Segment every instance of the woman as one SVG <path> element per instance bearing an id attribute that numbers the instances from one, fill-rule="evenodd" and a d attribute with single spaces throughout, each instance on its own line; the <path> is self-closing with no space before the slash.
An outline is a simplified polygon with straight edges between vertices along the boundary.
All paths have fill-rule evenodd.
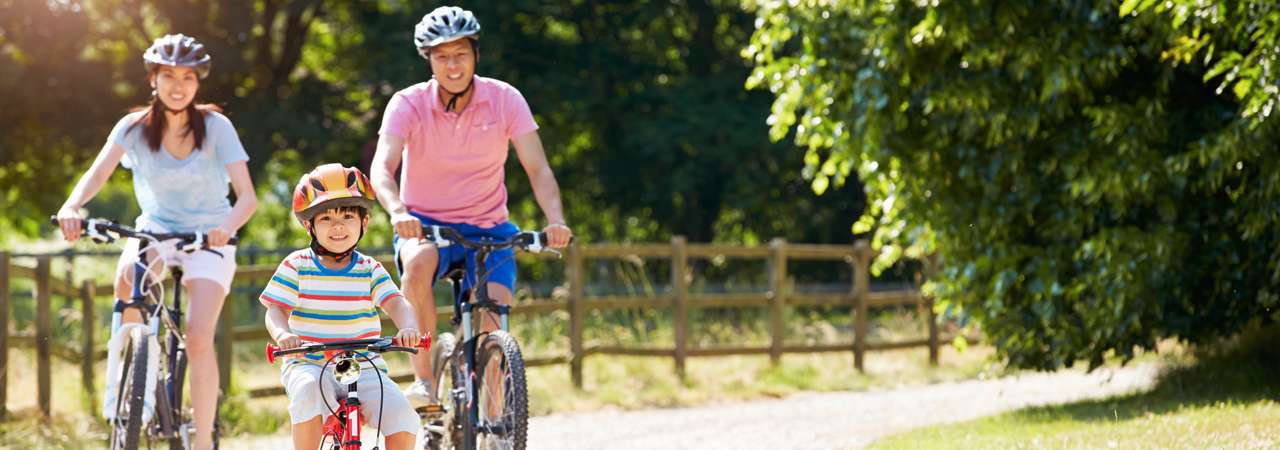
<path id="1" fill-rule="evenodd" d="M 69 241 L 77 240 L 82 232 L 81 208 L 99 191 L 119 163 L 132 170 L 135 192 L 142 212 L 136 228 L 157 232 L 200 232 L 208 234 L 208 244 L 222 256 L 204 251 L 155 255 L 184 268 L 184 284 L 190 299 L 185 329 L 195 430 L 193 449 L 212 449 L 212 426 L 216 415 L 219 375 L 212 344 L 217 321 L 235 271 L 235 248 L 225 244 L 250 217 L 258 204 L 247 166 L 247 156 L 231 122 L 213 105 L 199 105 L 194 102 L 201 80 L 208 75 L 211 59 L 200 42 L 182 34 L 159 37 L 143 55 L 154 97 L 149 105 L 124 116 L 116 125 L 91 167 L 81 178 L 57 215 L 63 236 Z M 116 307 L 125 322 L 142 321 L 137 308 L 127 308 L 139 243 L 131 238 L 120 258 L 115 285 Z M 114 382 L 109 375 L 104 409 L 114 402 Z M 228 181 L 237 196 L 233 207 L 228 199 Z"/>

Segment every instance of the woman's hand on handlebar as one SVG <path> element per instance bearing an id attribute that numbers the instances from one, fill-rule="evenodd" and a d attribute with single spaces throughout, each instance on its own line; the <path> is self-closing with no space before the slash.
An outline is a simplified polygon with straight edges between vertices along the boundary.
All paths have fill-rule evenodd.
<path id="1" fill-rule="evenodd" d="M 231 233 L 226 229 L 220 226 L 210 229 L 206 234 L 206 240 L 208 247 L 218 247 L 227 245 L 231 237 Z"/>
<path id="2" fill-rule="evenodd" d="M 67 207 L 63 207 L 58 212 L 56 216 L 60 230 L 65 240 L 73 242 L 78 240 L 81 237 L 83 229 L 83 220 L 78 211 L 75 209 Z"/>
<path id="3" fill-rule="evenodd" d="M 551 248 L 557 249 L 564 248 L 568 246 L 573 235 L 571 229 L 566 225 L 562 223 L 552 223 L 544 228 L 543 231 L 547 237 L 547 241 L 546 245 Z"/>

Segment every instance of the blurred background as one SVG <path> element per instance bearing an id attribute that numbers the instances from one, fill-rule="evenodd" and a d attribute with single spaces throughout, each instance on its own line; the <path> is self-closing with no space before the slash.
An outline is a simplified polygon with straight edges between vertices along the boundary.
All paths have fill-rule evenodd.
<path id="1" fill-rule="evenodd" d="M 508 81 L 522 92 L 532 108 L 574 230 L 585 243 L 664 243 L 683 235 L 690 242 L 756 246 L 780 236 L 790 242 L 848 245 L 865 238 L 876 251 L 872 281 L 919 290 L 934 301 L 929 311 L 907 309 L 907 326 L 881 325 L 880 330 L 917 329 L 922 318 L 982 337 L 991 360 L 1011 369 L 1052 370 L 1127 362 L 1174 342 L 1192 349 L 1274 326 L 1280 315 L 1280 127 L 1273 116 L 1280 93 L 1280 7 L 1268 1 L 1166 0 L 999 2 L 808 0 L 532 1 L 463 1 L 483 25 L 478 74 Z M 302 247 L 307 237 L 290 219 L 287 199 L 300 173 L 321 162 L 368 166 L 385 104 L 394 92 L 431 76 L 411 42 L 412 26 L 439 1 L 0 0 L 0 244 L 19 252 L 62 251 L 45 223 L 102 146 L 113 123 L 150 97 L 140 54 L 160 34 L 181 32 L 202 40 L 213 56 L 213 73 L 201 83 L 199 100 L 223 106 L 244 141 L 261 206 L 241 234 L 246 245 L 264 248 Z M 720 292 L 767 284 L 767 268 L 714 258 L 691 264 L 695 288 Z M 594 266 L 597 293 L 642 292 L 670 269 L 636 259 Z M 642 343 L 671 331 L 652 310 L 598 318 L 600 338 Z M 138 213 L 127 170 L 119 170 L 89 207 L 91 214 L 129 221 Z M 803 335 L 818 342 L 843 342 L 852 327 L 847 309 L 804 311 Z M 545 222 L 513 157 L 507 167 L 513 221 L 538 229 Z M 708 340 L 721 343 L 764 336 L 763 316 L 723 314 Z M 1276 357 L 1253 355 L 1244 399 L 1275 398 Z M 792 283 L 847 287 L 853 278 L 845 264 L 791 267 Z M 521 270 L 534 298 L 552 297 L 563 284 L 559 265 L 529 264 Z M 826 369 L 778 374 L 791 387 L 847 389 L 860 383 L 804 384 Z M 391 238 L 385 219 L 375 220 L 363 246 L 384 249 Z M 977 362 L 955 372 L 978 374 Z M 548 321 L 545 336 L 564 331 Z M 931 256 L 937 271 L 920 270 Z M 653 400 L 625 405 L 679 404 Z"/>

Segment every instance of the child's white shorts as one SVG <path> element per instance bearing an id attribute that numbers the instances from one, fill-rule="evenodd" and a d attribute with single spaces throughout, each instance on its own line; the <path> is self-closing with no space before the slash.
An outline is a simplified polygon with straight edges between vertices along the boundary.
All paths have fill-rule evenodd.
<path id="1" fill-rule="evenodd" d="M 362 369 L 357 384 L 362 419 L 367 427 L 376 429 L 379 422 L 379 375 L 382 379 L 382 424 L 381 433 L 386 436 L 401 432 L 417 433 L 421 426 L 419 417 L 395 382 L 385 374 L 375 369 Z M 331 414 L 328 408 L 337 408 L 337 392 L 346 393 L 346 386 L 340 385 L 334 377 L 332 364 L 324 373 L 324 383 L 320 383 L 321 366 L 317 364 L 290 362 L 282 371 L 282 381 L 290 401 L 289 408 L 292 424 L 303 423 L 318 416 L 325 417 Z M 317 386 L 322 386 L 329 405 L 327 409 Z"/>

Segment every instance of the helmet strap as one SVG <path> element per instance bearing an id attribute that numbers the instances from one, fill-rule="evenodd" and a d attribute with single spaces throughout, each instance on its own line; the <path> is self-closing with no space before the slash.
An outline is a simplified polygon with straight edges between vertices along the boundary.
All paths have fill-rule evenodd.
<path id="1" fill-rule="evenodd" d="M 335 252 L 331 251 L 320 244 L 314 230 L 314 225 L 307 229 L 311 237 L 310 247 L 318 256 L 326 256 L 334 258 L 338 263 L 342 263 L 353 254 L 364 234 L 365 230 L 363 225 L 355 244 L 343 251 L 339 252 Z"/>
<path id="2" fill-rule="evenodd" d="M 458 99 L 464 96 L 472 89 L 474 82 L 474 74 L 467 86 L 461 91 L 456 93 L 451 91 L 444 87 L 443 83 L 439 83 L 439 88 L 451 95 L 450 100 L 446 103 L 445 112 L 453 112 L 456 107 Z"/>

